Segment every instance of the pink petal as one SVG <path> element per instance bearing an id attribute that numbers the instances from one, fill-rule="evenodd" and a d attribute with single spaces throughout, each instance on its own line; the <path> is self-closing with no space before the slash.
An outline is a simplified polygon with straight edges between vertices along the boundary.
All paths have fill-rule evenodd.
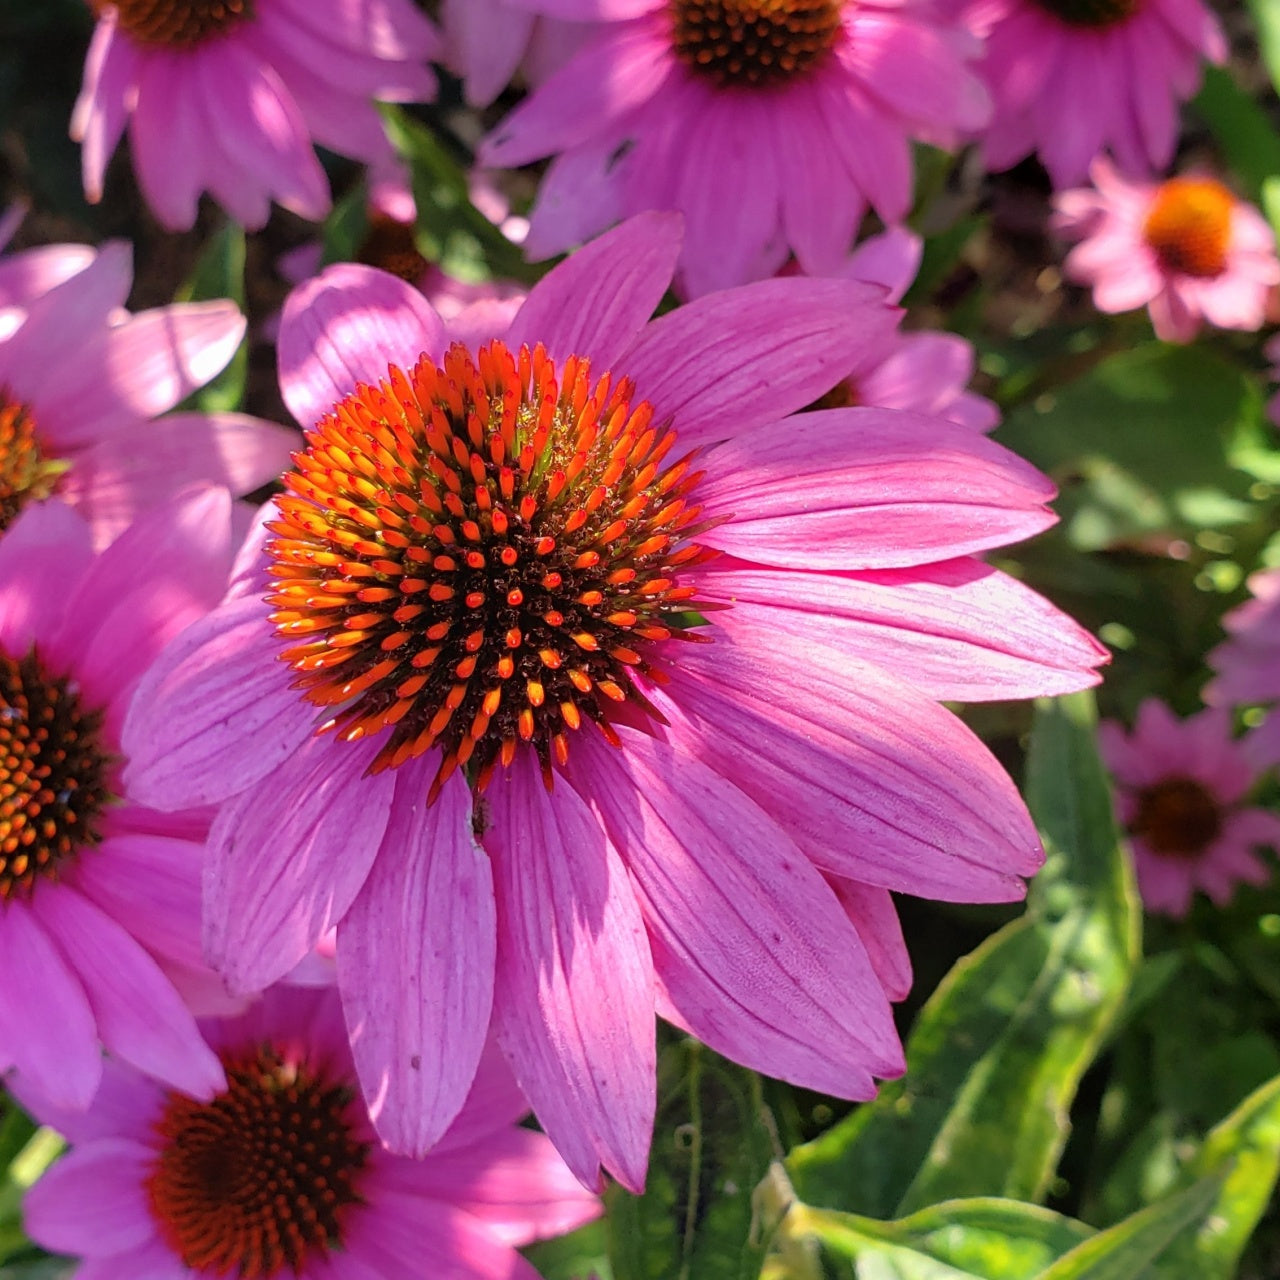
<path id="1" fill-rule="evenodd" d="M 838 877 L 828 877 L 829 882 L 865 947 L 878 980 L 891 1001 L 903 1000 L 911 992 L 912 968 L 897 912 L 891 896 L 886 890 Z"/>
<path id="2" fill-rule="evenodd" d="M 82 177 L 86 198 L 93 205 L 101 200 L 106 166 L 120 139 L 126 123 L 139 61 L 138 51 L 128 39 L 116 37 L 115 9 L 109 9 L 97 22 L 86 58 L 82 86 L 73 109 L 70 132 L 72 139 L 81 142 Z"/>
<path id="3" fill-rule="evenodd" d="M 28 507 L 0 538 L 0 646 L 7 654 L 21 656 L 39 640 L 43 656 L 61 665 L 65 656 L 49 645 L 65 611 L 68 592 L 78 584 L 94 562 L 89 529 L 83 518 L 59 501 L 51 501 Z"/>
<path id="4" fill-rule="evenodd" d="M 69 886 L 62 886 L 56 894 L 35 894 L 31 910 L 83 984 L 103 1043 L 110 1052 L 144 1073 L 193 1096 L 207 1100 L 227 1085 L 222 1067 L 203 1040 L 190 1013 L 154 961 L 121 926 Z"/>
<path id="5" fill-rule="evenodd" d="M 425 803 L 432 770 L 406 766 L 397 773 L 395 797 L 383 842 L 367 880 L 338 929 L 338 975 L 355 1061 L 370 1114 L 381 1140 L 396 1153 L 423 1156 L 447 1130 L 467 1098 L 487 1036 L 494 989 L 495 911 L 490 861 L 473 836 L 471 793 L 460 775 L 449 780 L 433 806 Z"/>
<path id="6" fill-rule="evenodd" d="M 889 1007 L 859 939 L 828 885 L 786 834 L 739 789 L 691 756 L 624 727 L 621 754 L 594 735 L 574 752 L 574 765 L 632 875 L 648 927 L 656 972 L 666 995 L 661 1013 L 735 1061 L 800 1085 L 843 1097 L 870 1098 L 876 1093 L 872 1075 L 898 1075 L 905 1067 Z"/>
<path id="7" fill-rule="evenodd" d="M 652 967 L 640 912 L 621 860 L 587 807 L 567 785 L 548 795 L 529 752 L 521 752 L 509 772 L 494 779 L 485 797 L 491 825 L 484 840 L 494 859 L 499 938 L 495 1015 L 499 1039 L 542 1125 L 583 1185 L 599 1190 L 601 1163 L 632 1191 L 643 1187 L 655 1107 L 655 1053 Z"/>
<path id="8" fill-rule="evenodd" d="M 542 342 L 557 363 L 574 354 L 590 358 L 597 373 L 613 368 L 618 358 L 642 330 L 670 283 L 681 246 L 681 219 L 675 214 L 645 213 L 631 219 L 576 252 L 535 285 L 511 325 L 505 341 L 513 348 Z"/>
<path id="9" fill-rule="evenodd" d="M 22 306 L 47 293 L 66 280 L 85 270 L 95 260 L 97 253 L 91 246 L 53 244 L 30 249 L 8 255 L 0 260 L 0 306 Z M 22 207 L 16 206 L 21 213 Z"/>
<path id="10" fill-rule="evenodd" d="M 389 818 L 395 775 L 389 771 L 365 776 L 380 742 L 342 743 L 328 736 L 311 738 L 271 774 L 221 807 L 210 833 L 205 873 L 205 953 L 235 994 L 261 990 L 288 973 L 347 912 L 370 871 Z"/>
<path id="11" fill-rule="evenodd" d="M 107 1257 L 135 1249 L 154 1237 L 155 1230 L 144 1189 L 156 1153 L 139 1141 L 123 1138 L 110 1138 L 92 1142 L 65 1155 L 37 1181 L 23 1200 L 24 1228 L 34 1241 L 55 1252 L 92 1258 Z"/>
<path id="12" fill-rule="evenodd" d="M 920 236 L 903 227 L 892 227 L 884 232 L 861 242 L 850 256 L 841 274 L 847 278 L 867 283 L 880 285 L 888 290 L 890 302 L 899 302 L 910 286 L 919 269 L 923 251 L 923 241 Z"/>
<path id="13" fill-rule="evenodd" d="M 792 568 L 845 570 L 894 567 L 943 559 L 1013 542 L 1045 529 L 1057 518 L 1043 506 L 1055 493 L 1047 478 L 1007 450 L 957 425 L 903 411 L 862 408 L 811 412 L 789 420 L 784 426 L 753 431 L 718 449 L 697 494 L 707 518 L 733 517 L 703 537 L 706 543 L 749 560 Z"/>
<path id="14" fill-rule="evenodd" d="M 512 1127 L 529 1115 L 530 1106 L 515 1079 L 495 1035 L 491 1034 L 482 1054 L 465 1104 L 450 1128 L 431 1153 L 433 1159 L 444 1153 L 478 1148 L 500 1133 L 510 1131 Z"/>
<path id="15" fill-rule="evenodd" d="M 168 1091 L 118 1061 L 108 1059 L 103 1062 L 101 1083 L 88 1110 L 69 1110 L 55 1106 L 38 1091 L 28 1091 L 29 1081 L 17 1078 L 6 1079 L 6 1087 L 18 1103 L 37 1121 L 54 1129 L 73 1145 L 79 1146 L 105 1138 L 133 1137 L 151 1130 Z"/>
<path id="16" fill-rule="evenodd" d="M 386 376 L 388 363 L 409 370 L 423 353 L 438 358 L 446 344 L 445 329 L 438 315 L 419 292 L 394 276 L 360 264 L 336 264 L 292 291 L 283 308 L 278 344 L 281 393 L 292 414 L 307 429 L 362 383 L 375 384 Z"/>
<path id="17" fill-rule="evenodd" d="M 800 409 L 835 387 L 849 371 L 849 351 L 889 342 L 898 313 L 884 302 L 881 289 L 853 282 L 788 278 L 761 282 L 702 297 L 652 322 L 617 365 L 636 382 L 637 396 L 653 403 L 659 422 L 670 417 L 680 434 L 683 449 L 735 438 Z"/>

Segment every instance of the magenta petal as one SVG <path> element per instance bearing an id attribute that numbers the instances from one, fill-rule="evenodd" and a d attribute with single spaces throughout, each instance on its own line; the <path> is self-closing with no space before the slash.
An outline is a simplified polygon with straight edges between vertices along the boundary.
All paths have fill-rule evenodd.
<path id="1" fill-rule="evenodd" d="M 80 1111 L 89 1106 L 101 1078 L 102 1064 L 97 1028 L 83 989 L 25 903 L 9 902 L 0 921 L 0 971 L 6 978 L 0 985 L 0 1059 L 11 1062 L 37 1093 L 47 1096 L 54 1105 Z M 42 886 L 48 892 L 58 892 L 50 886 Z"/>
<path id="2" fill-rule="evenodd" d="M 61 502 L 51 501 L 28 507 L 0 538 L 0 649 L 12 656 L 23 656 L 39 636 L 45 657 L 61 662 L 66 655 L 46 652 L 47 638 L 55 634 L 66 607 L 67 595 L 81 582 L 93 562 L 89 527 L 79 515 Z"/>
<path id="3" fill-rule="evenodd" d="M 877 287 L 848 281 L 789 278 L 764 281 L 704 296 L 652 322 L 617 366 L 636 382 L 636 395 L 653 403 L 658 422 L 671 417 L 682 449 L 734 438 L 803 408 L 836 386 L 849 373 L 853 353 L 881 347 L 891 339 L 898 314 Z"/>
<path id="4" fill-rule="evenodd" d="M 377 740 L 348 744 L 327 736 L 309 738 L 284 764 L 252 788 L 231 799 L 220 810 L 210 833 L 205 872 L 205 951 L 212 965 L 223 974 L 232 992 L 247 993 L 263 989 L 292 970 L 349 909 L 370 870 L 387 825 L 394 786 L 394 773 L 365 774 L 380 744 Z"/>
<path id="5" fill-rule="evenodd" d="M 887 1000 L 858 936 L 827 883 L 784 832 L 739 789 L 693 757 L 646 736 L 623 728 L 624 752 L 618 753 L 596 736 L 575 748 L 574 762 L 630 872 L 648 925 L 655 969 L 667 996 L 663 1013 L 718 1051 L 756 1070 L 840 1097 L 869 1098 L 876 1092 L 872 1075 L 897 1075 L 905 1068 Z"/>
<path id="6" fill-rule="evenodd" d="M 447 1130 L 467 1098 L 487 1036 L 493 997 L 496 938 L 493 886 L 489 859 L 473 835 L 471 793 L 465 781 L 456 775 L 443 787 L 435 805 L 425 803 L 432 771 L 408 766 L 397 772 L 396 792 L 383 842 L 367 880 L 338 929 L 338 974 L 355 1062 L 374 1126 L 390 1150 L 415 1157 L 425 1154 Z"/>
<path id="7" fill-rule="evenodd" d="M 423 353 L 439 357 L 446 344 L 445 329 L 437 313 L 420 293 L 398 278 L 367 266 L 345 263 L 332 266 L 292 291 L 283 308 L 278 344 L 281 393 L 290 411 L 304 428 L 310 428 L 361 383 L 375 384 L 386 376 L 388 363 L 408 370 Z"/>
<path id="8" fill-rule="evenodd" d="M 653 972 L 643 922 L 624 865 L 595 818 L 574 791 L 562 782 L 548 795 L 531 752 L 521 752 L 510 771 L 494 779 L 485 795 L 491 825 L 484 842 L 493 854 L 499 937 L 495 1015 L 499 1038 L 541 1123 L 577 1177 L 594 1190 L 601 1187 L 600 1163 L 632 1191 L 643 1187 L 656 1101 Z"/>
<path id="9" fill-rule="evenodd" d="M 953 423 L 900 410 L 861 408 L 811 412 L 734 439 L 714 454 L 698 493 L 706 517 L 733 517 L 705 536 L 706 543 L 747 560 L 802 569 L 850 570 L 926 563 L 1010 543 L 1044 530 L 1057 519 L 1044 505 L 1056 492 L 1045 476 L 1004 448 Z"/>
<path id="10" fill-rule="evenodd" d="M 24 1228 L 34 1241 L 55 1252 L 92 1258 L 124 1253 L 146 1243 L 155 1233 L 144 1187 L 156 1153 L 140 1142 L 119 1137 L 90 1142 L 66 1155 L 40 1177 L 23 1200 Z"/>
<path id="11" fill-rule="evenodd" d="M 266 616 L 270 607 L 255 597 L 240 597 L 187 628 L 164 652 L 140 682 L 124 726 L 123 745 L 129 761 L 124 778 L 131 797 L 158 809 L 176 809 L 220 801 L 257 783 L 280 765 L 305 741 L 316 720 L 316 709 L 289 687 L 289 671 L 279 660 L 279 642 Z"/>
<path id="12" fill-rule="evenodd" d="M 912 980 L 912 968 L 897 912 L 891 896 L 886 890 L 839 877 L 828 877 L 829 882 L 865 947 L 877 978 L 891 1002 L 902 1000 L 909 994 Z"/>
<path id="13" fill-rule="evenodd" d="M 636 216 L 577 251 L 535 285 L 511 325 L 505 341 L 514 349 L 524 342 L 532 347 L 541 341 L 556 362 L 573 354 L 589 357 L 598 374 L 612 368 L 622 352 L 640 333 L 669 286 L 680 250 L 682 220 L 678 214 L 650 212 Z"/>
<path id="14" fill-rule="evenodd" d="M 64 885 L 57 894 L 35 895 L 30 908 L 83 984 L 104 1046 L 116 1056 L 150 1076 L 191 1095 L 206 1099 L 227 1085 L 219 1061 L 205 1043 L 190 1013 L 156 963 L 122 927 L 72 888 Z"/>

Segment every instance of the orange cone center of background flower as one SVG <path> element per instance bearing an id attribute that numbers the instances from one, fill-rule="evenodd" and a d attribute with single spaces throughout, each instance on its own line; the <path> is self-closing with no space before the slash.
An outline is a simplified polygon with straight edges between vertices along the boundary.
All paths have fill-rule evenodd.
<path id="1" fill-rule="evenodd" d="M 371 1145 L 355 1138 L 354 1093 L 265 1046 L 256 1053 L 224 1062 L 229 1087 L 208 1103 L 171 1093 L 156 1128 L 162 1145 L 144 1188 L 161 1237 L 189 1269 L 254 1280 L 288 1271 L 296 1275 L 313 1255 L 342 1247 L 345 1222 L 351 1206 L 360 1203 L 359 1182 Z"/>
<path id="2" fill-rule="evenodd" d="M 1225 186 L 1211 179 L 1177 178 L 1166 182 L 1158 188 L 1143 229 L 1144 238 L 1167 270 L 1201 278 L 1217 277 L 1226 269 L 1235 198 Z"/>
<path id="3" fill-rule="evenodd" d="M 670 8 L 673 19 L 675 51 L 691 68 L 720 85 L 757 86 L 775 85 L 804 74 L 829 53 L 841 28 L 842 0 L 671 0 Z"/>
<path id="4" fill-rule="evenodd" d="M 190 48 L 223 33 L 241 21 L 253 16 L 253 0 L 89 0 L 96 11 L 115 8 L 120 29 L 138 42 L 180 48 Z"/>
<path id="5" fill-rule="evenodd" d="M 1147 847 L 1157 854 L 1188 858 L 1201 856 L 1221 833 L 1222 815 L 1218 803 L 1201 783 L 1187 777 L 1172 777 L 1139 792 L 1138 812 L 1129 827 L 1132 835 L 1142 838 Z"/>
<path id="6" fill-rule="evenodd" d="M 64 863 L 80 849 L 100 842 L 97 820 L 109 798 L 106 781 L 108 758 L 99 743 L 103 712 L 84 708 L 69 679 L 50 676 L 33 651 L 19 661 L 0 652 L 0 900 L 29 897 L 39 876 L 56 879 Z"/>
<path id="7" fill-rule="evenodd" d="M 34 419 L 28 407 L 0 388 L 0 533 L 6 528 L 29 501 L 47 499 L 53 492 L 59 478 L 67 468 L 66 462 L 46 457 L 36 430 Z"/>
<path id="8" fill-rule="evenodd" d="M 472 354 L 455 344 L 439 367 L 424 355 L 408 375 L 396 368 L 379 388 L 360 387 L 310 430 L 272 526 L 273 617 L 306 698 L 339 710 L 323 727 L 350 741 L 389 729 L 373 768 L 395 767 L 435 746 L 443 753 L 431 796 L 456 767 L 467 765 L 481 790 L 499 762 L 510 764 L 521 742 L 536 748 L 546 781 L 567 758 L 569 734 L 590 721 L 615 742 L 611 718 L 657 715 L 636 679 L 662 680 L 654 651 L 671 638 L 697 639 L 688 628 L 702 624 L 680 572 L 714 555 L 689 539 L 707 528 L 689 497 L 701 473 L 690 472 L 691 455 L 668 464 L 676 433 L 654 422 L 649 403 L 631 404 L 632 384 L 607 373 L 593 382 L 588 360 L 570 356 L 559 370 L 541 347 L 513 352 L 497 341 Z"/>
<path id="9" fill-rule="evenodd" d="M 1140 9 L 1142 0 L 1036 0 L 1040 7 L 1071 26 L 1099 29 L 1109 27 L 1130 18 Z"/>
<path id="10" fill-rule="evenodd" d="M 413 225 L 399 221 L 384 214 L 370 213 L 367 231 L 355 254 L 355 261 L 384 270 L 397 276 L 411 285 L 417 285 L 431 264 L 419 251 L 416 244 Z"/>

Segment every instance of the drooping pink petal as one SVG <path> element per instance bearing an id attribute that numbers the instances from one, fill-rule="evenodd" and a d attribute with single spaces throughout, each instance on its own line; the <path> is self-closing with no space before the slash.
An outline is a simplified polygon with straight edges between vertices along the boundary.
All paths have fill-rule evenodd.
<path id="1" fill-rule="evenodd" d="M 839 877 L 828 876 L 828 881 L 867 950 L 868 956 L 877 978 L 891 1002 L 902 1000 L 909 994 L 912 981 L 912 967 L 895 906 L 890 894 L 886 890 Z"/>
<path id="2" fill-rule="evenodd" d="M 486 1039 L 493 999 L 496 934 L 492 876 L 488 857 L 473 836 L 471 791 L 459 775 L 446 782 L 434 806 L 425 802 L 433 770 L 407 765 L 397 772 L 395 795 L 382 844 L 369 876 L 338 929 L 338 975 L 356 1064 L 371 1117 L 384 1143 L 399 1154 L 423 1156 L 448 1128 L 466 1101 Z"/>
<path id="3" fill-rule="evenodd" d="M 211 829 L 205 871 L 205 953 L 235 993 L 259 991 L 288 973 L 347 912 L 369 873 L 389 819 L 395 777 L 390 771 L 365 776 L 379 743 L 342 743 L 326 736 L 311 738 L 262 781 L 223 804 Z"/>
<path id="4" fill-rule="evenodd" d="M 623 752 L 617 752 L 595 736 L 574 751 L 573 764 L 584 795 L 590 795 L 633 878 L 648 928 L 656 973 L 665 994 L 663 1014 L 736 1061 L 803 1086 L 845 1097 L 870 1098 L 876 1092 L 872 1075 L 897 1075 L 904 1066 L 889 1007 L 859 938 L 826 882 L 784 831 L 732 783 L 689 754 L 622 727 Z"/>
<path id="5" fill-rule="evenodd" d="M 71 138 L 81 143 L 81 169 L 86 198 L 91 205 L 101 201 L 106 166 L 122 135 L 127 119 L 127 104 L 132 94 L 138 67 L 138 52 L 130 41 L 117 36 L 114 9 L 105 12 L 95 28 L 86 59 L 82 87 L 73 108 L 70 130 Z"/>
<path id="6" fill-rule="evenodd" d="M 548 795 L 534 761 L 525 753 L 485 793 L 489 825 L 483 840 L 493 857 L 498 910 L 498 960 L 494 1011 L 499 1038 L 542 1125 L 575 1174 L 590 1188 L 599 1189 L 601 1163 L 631 1191 L 643 1187 L 656 1100 L 652 967 L 641 914 L 623 864 L 593 815 L 570 787 L 560 786 Z"/>

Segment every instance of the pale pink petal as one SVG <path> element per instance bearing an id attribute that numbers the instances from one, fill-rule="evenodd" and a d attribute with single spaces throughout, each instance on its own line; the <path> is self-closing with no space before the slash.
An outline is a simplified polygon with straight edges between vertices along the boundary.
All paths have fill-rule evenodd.
<path id="1" fill-rule="evenodd" d="M 149 48 L 138 61 L 136 103 L 131 114 L 130 135 L 134 169 L 148 206 L 165 229 L 176 232 L 191 228 L 195 221 L 198 197 L 205 174 L 198 165 L 212 144 L 198 122 L 193 99 L 188 93 L 191 75 L 189 58 L 177 56 L 166 48 Z"/>
<path id="2" fill-rule="evenodd" d="M 23 305 L 53 289 L 64 281 L 85 270 L 96 258 L 96 251 L 88 245 L 54 244 L 34 248 L 10 254 L 0 260 L 0 306 Z"/>
<path id="3" fill-rule="evenodd" d="M 0 538 L 0 646 L 9 656 L 22 656 L 39 638 L 43 656 L 61 664 L 66 656 L 49 643 L 63 615 L 68 595 L 88 572 L 93 561 L 89 527 L 81 517 L 61 502 L 53 501 L 28 506 Z"/>
<path id="4" fill-rule="evenodd" d="M 96 26 L 86 59 L 82 86 L 73 109 L 70 132 L 73 139 L 81 143 L 82 180 L 87 201 L 93 205 L 101 201 L 106 166 L 120 139 L 126 124 L 139 62 L 139 54 L 132 42 L 116 36 L 114 9 L 107 9 Z"/>
<path id="5" fill-rule="evenodd" d="M 494 1013 L 500 1041 L 544 1129 L 584 1185 L 599 1189 L 601 1163 L 629 1189 L 639 1192 L 644 1182 L 656 1100 L 653 973 L 641 915 L 624 866 L 593 815 L 570 787 L 561 785 L 549 796 L 529 752 L 519 754 L 510 770 L 494 778 L 485 796 L 490 825 L 483 839 L 493 857 L 498 909 L 498 959 Z"/>
<path id="6" fill-rule="evenodd" d="M 446 782 L 433 806 L 426 799 L 433 770 L 407 765 L 398 771 L 394 799 L 383 842 L 367 880 L 337 930 L 338 974 L 353 1052 L 370 1115 L 383 1142 L 394 1152 L 423 1156 L 447 1130 L 467 1098 L 486 1039 L 493 997 L 496 936 L 493 884 L 489 860 L 473 835 L 471 793 L 460 775 Z"/>
<path id="7" fill-rule="evenodd" d="M 453 46 L 450 61 L 454 69 L 464 76 L 466 102 L 475 108 L 491 104 L 513 78 L 528 44 L 535 20 L 532 13 L 498 3 L 502 11 L 498 13 L 492 5 L 473 0 L 443 0 L 441 20 Z"/>
<path id="8" fill-rule="evenodd" d="M 888 290 L 889 300 L 896 303 L 901 300 L 918 272 L 923 250 L 923 238 L 903 227 L 892 227 L 887 230 L 860 243 L 851 255 L 840 274 L 850 279 L 881 286 Z"/>

